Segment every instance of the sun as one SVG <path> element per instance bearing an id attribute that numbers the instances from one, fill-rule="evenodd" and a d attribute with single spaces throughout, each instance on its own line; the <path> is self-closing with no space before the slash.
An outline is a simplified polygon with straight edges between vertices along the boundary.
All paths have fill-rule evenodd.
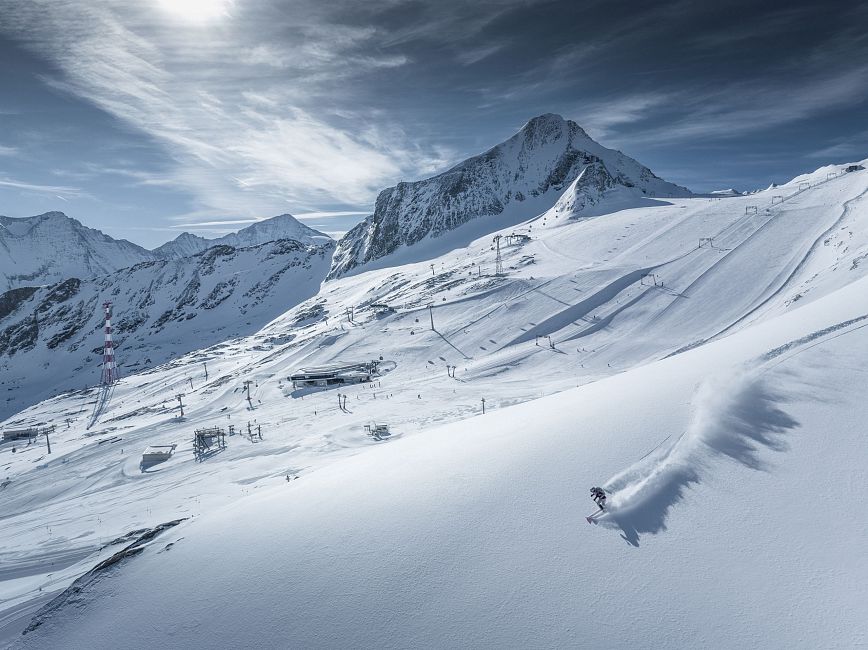
<path id="1" fill-rule="evenodd" d="M 157 0 L 159 7 L 176 18 L 190 23 L 206 23 L 228 16 L 231 9 L 234 4 L 234 0 Z"/>

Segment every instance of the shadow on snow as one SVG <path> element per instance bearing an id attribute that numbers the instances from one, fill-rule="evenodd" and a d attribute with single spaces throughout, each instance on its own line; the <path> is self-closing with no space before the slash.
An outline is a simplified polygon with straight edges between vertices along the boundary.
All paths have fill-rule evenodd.
<path id="1" fill-rule="evenodd" d="M 687 430 L 672 443 L 654 450 L 627 469 L 609 480 L 603 487 L 610 493 L 608 513 L 598 523 L 621 530 L 621 538 L 638 548 L 641 534 L 653 534 L 666 530 L 666 522 L 671 508 L 685 497 L 685 493 L 692 485 L 700 483 L 704 474 L 719 456 L 725 456 L 751 469 L 766 471 L 769 467 L 760 454 L 765 448 L 783 452 L 788 446 L 781 436 L 800 424 L 779 406 L 786 399 L 757 374 L 753 373 L 706 382 L 699 390 L 696 398 L 697 412 Z"/>

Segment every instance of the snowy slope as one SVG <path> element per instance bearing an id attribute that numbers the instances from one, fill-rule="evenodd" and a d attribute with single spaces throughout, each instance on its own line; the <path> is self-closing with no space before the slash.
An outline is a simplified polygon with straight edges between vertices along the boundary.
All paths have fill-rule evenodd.
<path id="1" fill-rule="evenodd" d="M 49 457 L 43 441 L 27 446 L 0 445 L 4 541 L 0 556 L 0 631 L 19 632 L 39 607 L 117 549 L 124 534 L 195 514 L 195 519 L 157 537 L 141 554 L 83 579 L 61 607 L 51 606 L 19 642 L 28 647 L 151 645 L 168 633 L 179 646 L 614 646 L 849 647 L 865 642 L 866 564 L 850 550 L 868 531 L 864 514 L 851 506 L 864 500 L 864 374 L 853 360 L 865 354 L 868 172 L 833 166 L 748 197 L 668 199 L 590 219 L 576 219 L 569 185 L 551 210 L 513 228 L 526 238 L 503 238 L 504 277 L 495 277 L 491 233 L 439 258 L 337 279 L 254 334 L 201 350 L 124 380 L 108 394 L 77 391 L 35 405 L 1 423 L 4 428 L 56 423 Z M 374 385 L 310 392 L 294 391 L 285 377 L 300 367 L 383 357 L 387 371 Z M 245 434 L 229 437 L 226 450 L 196 456 L 191 443 L 193 428 L 231 425 Z M 593 509 L 586 491 L 594 483 L 608 488 L 619 511 L 593 529 L 582 517 Z M 151 444 L 178 444 L 174 458 L 151 468 L 139 468 L 142 449 Z M 364 435 L 364 423 L 389 422 L 393 436 L 379 443 Z M 831 483 L 849 498 L 830 502 L 817 483 Z M 215 617 L 203 610 L 229 598 L 232 604 Z M 177 393 L 184 392 L 185 418 L 177 418 Z M 336 406 L 338 391 L 349 395 L 346 412 Z M 822 526 L 814 525 L 820 508 L 832 509 Z"/>
<path id="2" fill-rule="evenodd" d="M 215 246 L 224 245 L 236 247 L 250 247 L 282 239 L 288 239 L 300 242 L 306 245 L 321 245 L 331 241 L 328 236 L 303 224 L 287 213 L 257 222 L 238 231 L 215 239 L 206 239 L 186 232 L 152 251 L 160 259 L 177 259 L 189 256 Z"/>
<path id="3" fill-rule="evenodd" d="M 125 240 L 116 240 L 96 230 L 88 228 L 60 212 L 50 212 L 45 214 L 26 218 L 13 218 L 0 216 L 0 293 L 12 288 L 53 283 L 72 277 L 83 278 L 106 274 L 127 266 L 153 259 L 153 255 L 148 251 Z"/>
<path id="4" fill-rule="evenodd" d="M 846 364 L 853 354 L 868 355 L 866 282 L 840 294 L 717 344 L 591 385 L 391 443 L 248 498 L 179 527 L 115 569 L 96 574 L 58 610 L 47 608 L 19 647 L 157 645 L 168 639 L 182 647 L 682 647 L 858 647 L 868 640 L 868 563 L 854 545 L 868 533 L 868 515 L 854 506 L 868 498 L 861 423 L 867 415 L 864 373 Z M 581 516 L 592 511 L 586 486 L 603 482 L 611 492 L 612 512 L 590 527 Z M 817 485 L 838 485 L 847 499 L 830 499 Z M 861 316 L 864 320 L 823 336 L 823 329 Z M 214 617 L 214 599 L 232 603 Z"/>
<path id="5" fill-rule="evenodd" d="M 121 373 L 128 374 L 151 367 L 188 352 L 255 331 L 296 304 L 316 294 L 330 262 L 334 243 L 313 247 L 286 239 L 248 248 L 234 248 L 223 244 L 193 256 L 172 261 L 164 260 L 145 262 L 92 280 L 71 279 L 33 291 L 19 291 L 19 300 L 6 300 L 6 309 L 0 309 L 0 387 L 16 387 L 4 393 L 0 411 L 2 418 L 54 393 L 97 383 L 102 355 L 102 302 L 112 300 L 114 336 Z"/>
<path id="6" fill-rule="evenodd" d="M 474 157 L 435 177 L 411 183 L 404 182 L 382 191 L 377 199 L 374 214 L 346 234 L 339 243 L 330 277 L 339 277 L 362 265 L 388 256 L 406 247 L 403 256 L 389 258 L 390 264 L 419 260 L 467 243 L 480 235 L 521 222 L 550 208 L 564 189 L 572 184 L 575 211 L 588 210 L 614 197 L 638 206 L 648 196 L 689 196 L 686 189 L 662 180 L 645 167 L 620 152 L 603 147 L 591 139 L 576 123 L 551 113 L 531 119 L 515 136 L 480 155 Z"/>

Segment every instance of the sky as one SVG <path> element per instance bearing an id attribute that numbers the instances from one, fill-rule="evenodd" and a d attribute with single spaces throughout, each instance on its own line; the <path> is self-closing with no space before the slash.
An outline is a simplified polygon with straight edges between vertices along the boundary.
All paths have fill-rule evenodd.
<path id="1" fill-rule="evenodd" d="M 153 248 L 187 230 L 211 238 L 277 214 L 290 213 L 322 231 L 337 235 L 371 212 L 377 192 L 400 181 L 429 177 L 508 138 L 533 116 L 553 111 L 577 122 L 596 140 L 636 158 L 664 178 L 699 191 L 760 188 L 830 163 L 868 158 L 868 4 L 848 2 L 663 2 L 480 0 L 473 2 L 394 0 L 0 0 L 0 214 L 19 218 L 57 209 L 109 234 Z"/>

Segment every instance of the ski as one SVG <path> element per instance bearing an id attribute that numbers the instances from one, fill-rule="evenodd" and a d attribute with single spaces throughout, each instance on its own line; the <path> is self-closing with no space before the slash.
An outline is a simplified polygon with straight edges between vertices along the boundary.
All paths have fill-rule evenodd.
<path id="1" fill-rule="evenodd" d="M 596 524 L 598 520 L 594 517 L 601 516 L 607 511 L 603 510 L 603 511 L 599 511 L 588 516 L 586 516 L 586 520 L 590 523 Z"/>

